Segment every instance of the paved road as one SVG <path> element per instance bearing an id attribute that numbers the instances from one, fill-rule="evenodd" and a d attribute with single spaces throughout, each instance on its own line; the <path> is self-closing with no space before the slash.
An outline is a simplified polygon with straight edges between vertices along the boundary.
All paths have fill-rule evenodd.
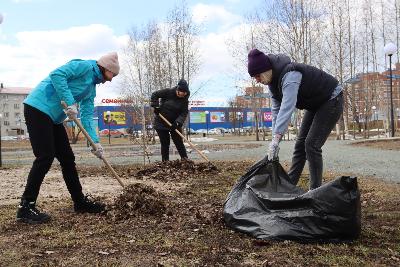
<path id="1" fill-rule="evenodd" d="M 374 177 L 400 182 L 400 151 L 396 151 L 382 150 L 374 148 L 349 145 L 352 141 L 343 141 L 329 140 L 323 148 L 324 164 L 325 170 L 329 170 L 339 174 L 346 175 L 375 176 Z M 206 144 L 240 144 L 247 143 L 260 144 L 260 147 L 247 149 L 233 149 L 218 151 L 214 151 L 206 155 L 211 160 L 257 160 L 261 158 L 266 154 L 267 146 L 267 142 L 245 141 L 221 141 L 217 140 Z M 139 148 L 130 146 L 115 146 L 111 147 L 106 147 L 106 158 L 113 164 L 130 164 L 143 162 L 143 156 L 138 156 Z M 31 165 L 33 158 L 31 150 L 21 150 L 12 152 L 3 152 L 3 164 L 20 165 Z M 76 155 L 77 164 L 94 165 L 103 163 L 89 154 L 85 148 L 79 147 L 73 147 Z M 280 158 L 281 162 L 290 162 L 294 145 L 294 141 L 281 141 Z M 159 144 L 149 148 L 157 154 L 151 157 L 152 162 L 160 160 L 159 151 Z M 189 156 L 193 160 L 202 160 L 194 150 Z M 177 158 L 177 156 L 172 155 L 171 159 Z"/>
<path id="2" fill-rule="evenodd" d="M 383 150 L 369 147 L 365 147 L 350 145 L 353 141 L 344 141 L 328 140 L 323 149 L 324 169 L 329 170 L 342 175 L 359 175 L 376 177 L 400 182 L 400 151 Z M 267 144 L 262 147 L 249 150 L 232 150 L 227 153 L 217 153 L 209 154 L 209 159 L 225 159 L 238 160 L 241 158 L 259 159 L 266 154 Z M 283 141 L 280 146 L 280 152 L 279 154 L 281 162 L 290 162 L 294 146 L 294 141 Z"/>

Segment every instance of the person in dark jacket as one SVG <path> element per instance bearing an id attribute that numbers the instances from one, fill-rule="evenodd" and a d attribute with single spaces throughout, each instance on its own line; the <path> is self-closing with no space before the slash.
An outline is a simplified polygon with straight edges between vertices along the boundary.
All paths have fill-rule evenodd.
<path id="1" fill-rule="evenodd" d="M 154 109 L 155 116 L 154 121 L 154 127 L 160 139 L 162 161 L 169 161 L 169 155 L 170 137 L 171 137 L 177 149 L 179 154 L 182 159 L 187 159 L 187 152 L 182 139 L 175 131 L 175 129 L 179 130 L 182 134 L 182 127 L 188 114 L 188 100 L 190 93 L 187 81 L 182 78 L 174 88 L 158 90 L 152 93 L 151 100 L 151 105 Z M 173 125 L 170 127 L 157 115 L 161 114 Z"/>
<path id="2" fill-rule="evenodd" d="M 305 111 L 295 145 L 291 167 L 288 174 L 293 184 L 297 184 L 305 165 L 306 160 L 308 161 L 310 176 L 310 190 L 317 188 L 321 185 L 323 170 L 322 147 L 343 112 L 343 98 L 342 87 L 333 76 L 313 66 L 292 62 L 288 56 L 281 54 L 265 54 L 257 49 L 252 49 L 248 55 L 248 73 L 258 82 L 268 86 L 272 97 L 272 131 L 273 137 L 268 149 L 268 159 L 278 158 L 279 142 L 287 130 L 293 111 L 297 108 Z"/>
<path id="3" fill-rule="evenodd" d="M 34 88 L 24 101 L 24 115 L 35 159 L 28 176 L 26 185 L 19 204 L 16 217 L 17 221 L 32 224 L 44 223 L 50 220 L 49 215 L 37 209 L 36 204 L 41 185 L 55 158 L 59 161 L 63 177 L 74 204 L 74 211 L 80 213 L 101 213 L 106 208 L 104 204 L 90 199 L 83 194 L 81 185 L 75 163 L 75 157 L 70 145 L 63 122 L 67 117 L 71 120 L 76 119 L 78 113 L 77 106 L 79 102 L 82 125 L 96 145 L 96 150 L 92 149 L 92 153 L 99 158 L 102 158 L 103 150 L 96 132 L 96 126 L 93 121 L 94 105 L 94 99 L 96 95 L 96 85 L 113 79 L 119 72 L 118 56 L 116 52 L 112 52 L 101 57 L 97 60 L 88 60 L 74 59 L 52 71 L 49 75 Z M 68 107 L 64 109 L 60 101 L 65 102 Z"/>

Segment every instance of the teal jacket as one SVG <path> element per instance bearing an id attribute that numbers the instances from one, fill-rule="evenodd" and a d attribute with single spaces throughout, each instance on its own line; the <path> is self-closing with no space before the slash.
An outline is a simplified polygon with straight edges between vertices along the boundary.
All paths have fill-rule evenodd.
<path id="1" fill-rule="evenodd" d="M 38 84 L 23 102 L 45 113 L 52 119 L 55 124 L 61 124 L 67 117 L 61 105 L 61 101 L 65 101 L 68 106 L 76 103 L 80 103 L 80 107 L 81 121 L 83 126 L 95 143 L 100 142 L 96 133 L 96 126 L 93 121 L 94 105 L 94 99 L 96 95 L 96 84 L 103 82 L 103 77 L 95 60 L 86 60 L 74 59 L 62 66 L 51 72 L 48 77 Z"/>

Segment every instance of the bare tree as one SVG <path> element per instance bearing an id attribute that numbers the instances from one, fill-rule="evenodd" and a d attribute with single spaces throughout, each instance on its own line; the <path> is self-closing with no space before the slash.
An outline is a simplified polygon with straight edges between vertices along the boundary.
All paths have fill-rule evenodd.
<path id="1" fill-rule="evenodd" d="M 155 91 L 165 88 L 171 88 L 179 79 L 184 78 L 189 82 L 196 74 L 199 68 L 199 54 L 197 48 L 197 30 L 192 20 L 185 2 L 181 2 L 181 4 L 176 6 L 169 14 L 165 23 L 158 23 L 155 21 L 151 21 L 146 25 L 139 28 L 133 28 L 129 33 L 129 40 L 124 52 L 124 70 L 122 74 L 124 78 L 122 85 L 122 96 L 126 99 L 130 99 L 130 108 L 133 108 L 134 112 L 139 115 L 141 121 L 143 142 L 144 150 L 146 150 L 148 141 L 147 134 L 152 118 L 152 114 L 149 110 L 148 105 L 151 94 Z M 145 164 L 145 151 L 143 152 L 143 160 Z"/>
<path id="2" fill-rule="evenodd" d="M 122 93 L 126 99 L 130 99 L 132 102 L 132 107 L 140 112 L 141 116 L 143 146 L 146 147 L 146 127 L 145 104 L 148 97 L 148 87 L 151 83 L 149 78 L 149 70 L 145 63 L 146 47 L 143 41 L 145 34 L 144 30 L 140 32 L 134 28 L 129 33 L 129 40 L 127 46 L 124 51 L 126 60 L 124 63 L 125 68 L 123 74 L 124 80 Z M 146 163 L 145 153 L 143 153 L 143 163 Z"/>
<path id="3" fill-rule="evenodd" d="M 199 64 L 200 64 L 198 50 L 196 46 L 197 37 L 199 30 L 193 22 L 191 15 L 189 13 L 187 5 L 183 0 L 180 4 L 175 6 L 169 13 L 167 18 L 168 32 L 167 44 L 169 55 L 168 60 L 169 73 L 172 81 L 182 79 L 186 79 L 190 83 L 192 77 L 194 77 L 198 70 Z"/>
<path id="4" fill-rule="evenodd" d="M 399 30 L 400 24 L 400 0 L 394 0 L 394 11 L 395 23 L 396 35 L 397 51 L 397 59 L 399 62 L 400 58 L 400 28 Z"/>
<path id="5" fill-rule="evenodd" d="M 256 25 L 257 33 L 256 41 L 262 45 L 269 44 L 269 51 L 276 53 L 283 53 L 287 54 L 296 61 L 308 64 L 312 64 L 317 58 L 317 51 L 319 51 L 322 45 L 320 32 L 323 24 L 323 13 L 324 8 L 319 1 L 313 0 L 285 0 L 281 1 L 275 0 L 273 1 L 265 1 L 259 12 L 257 12 L 253 20 Z"/>

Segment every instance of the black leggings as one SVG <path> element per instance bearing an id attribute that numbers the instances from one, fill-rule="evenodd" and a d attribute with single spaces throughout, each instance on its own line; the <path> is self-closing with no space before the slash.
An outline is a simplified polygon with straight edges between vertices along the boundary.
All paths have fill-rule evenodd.
<path id="1" fill-rule="evenodd" d="M 162 161 L 168 161 L 169 159 L 169 155 L 170 137 L 170 135 L 177 149 L 179 154 L 182 159 L 187 158 L 187 154 L 186 149 L 183 143 L 182 137 L 178 135 L 175 131 L 163 130 L 156 129 L 158 135 L 160 139 L 161 147 L 161 151 Z M 182 130 L 180 127 L 179 131 L 182 132 Z"/>
<path id="2" fill-rule="evenodd" d="M 63 176 L 69 192 L 74 202 L 79 201 L 84 197 L 75 164 L 75 157 L 71 148 L 66 131 L 63 124 L 55 124 L 48 115 L 31 106 L 24 104 L 24 114 L 31 144 L 36 159 L 34 161 L 28 177 L 26 187 L 21 199 L 31 202 L 36 201 L 43 180 L 50 168 L 55 157 L 60 163 Z"/>

